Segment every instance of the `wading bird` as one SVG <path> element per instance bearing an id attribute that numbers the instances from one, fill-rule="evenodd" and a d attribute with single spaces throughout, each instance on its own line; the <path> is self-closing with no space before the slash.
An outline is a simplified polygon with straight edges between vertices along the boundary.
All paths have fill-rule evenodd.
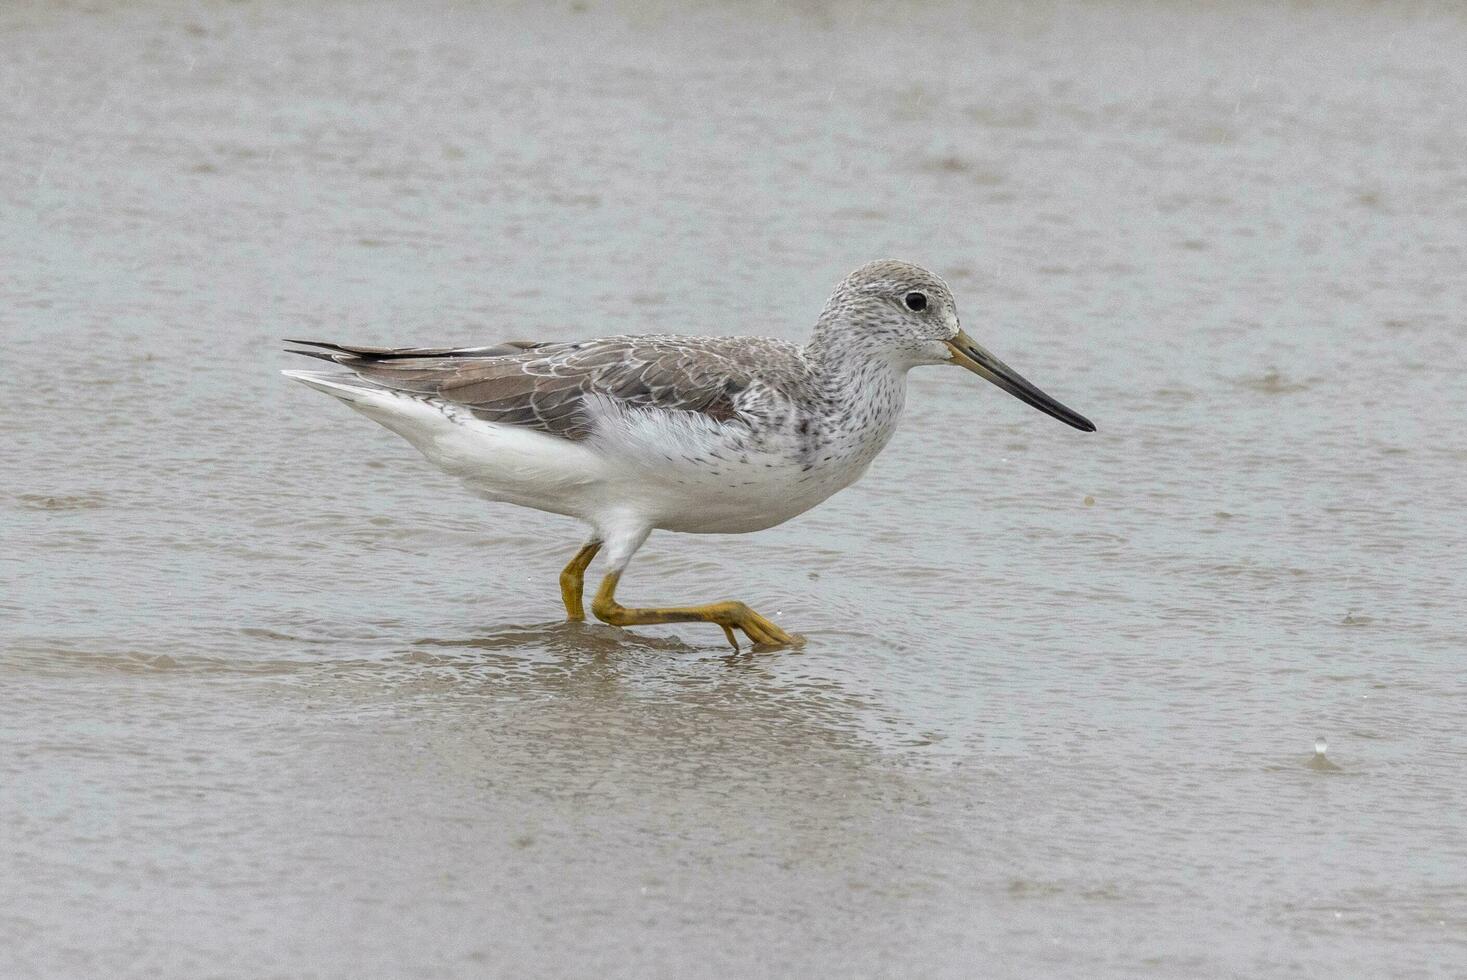
<path id="1" fill-rule="evenodd" d="M 956 363 L 1038 409 L 1084 432 L 1095 431 L 1092 423 L 1038 389 L 962 332 L 954 300 L 944 281 L 920 267 L 899 261 L 878 261 L 857 269 L 836 288 L 804 346 L 762 337 L 619 336 L 576 342 L 511 342 L 490 347 L 387 349 L 290 340 L 316 350 L 292 350 L 335 363 L 332 371 L 284 371 L 286 375 L 339 399 L 406 439 L 433 463 L 485 498 L 577 518 L 590 526 L 591 536 L 559 576 L 567 617 L 583 620 L 583 573 L 604 547 L 608 566 L 591 606 L 598 619 L 617 626 L 686 622 L 715 622 L 737 649 L 736 629 L 757 645 L 795 644 L 801 641 L 739 601 L 693 606 L 629 608 L 616 601 L 616 587 L 631 558 L 654 529 L 699 533 L 738 533 L 770 528 L 806 511 L 857 480 L 891 438 L 904 405 L 907 370 L 920 365 Z"/>

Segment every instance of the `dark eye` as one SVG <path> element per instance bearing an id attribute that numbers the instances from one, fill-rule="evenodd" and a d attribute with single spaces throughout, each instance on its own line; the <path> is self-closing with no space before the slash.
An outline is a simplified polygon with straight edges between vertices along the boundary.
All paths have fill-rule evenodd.
<path id="1" fill-rule="evenodd" d="M 904 299 L 906 305 L 910 310 L 917 311 L 925 310 L 927 306 L 927 297 L 921 292 L 914 291 L 907 294 Z"/>

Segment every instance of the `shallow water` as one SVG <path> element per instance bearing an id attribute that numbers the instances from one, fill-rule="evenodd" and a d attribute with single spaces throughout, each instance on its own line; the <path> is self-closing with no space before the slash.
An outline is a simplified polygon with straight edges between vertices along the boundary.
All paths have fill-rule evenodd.
<path id="1" fill-rule="evenodd" d="M 342 5 L 10 6 L 0 12 L 0 235 L 4 432 L 0 445 L 0 975 L 51 976 L 1443 976 L 1467 973 L 1467 740 L 1462 736 L 1467 385 L 1462 383 L 1467 215 L 1465 18 L 1448 7 L 1238 5 L 1222 11 L 1140 2 L 1067 9 L 1013 5 L 714 10 Z M 905 426 L 863 482 L 790 525 L 732 538 L 653 535 L 622 588 L 632 601 L 740 598 L 810 638 L 804 651 L 731 656 L 716 628 L 684 626 L 630 630 L 561 624 L 555 575 L 581 539 L 571 522 L 472 500 L 390 434 L 279 375 L 281 335 L 416 345 L 657 330 L 802 336 L 835 281 L 861 261 L 906 256 L 948 276 L 971 334 L 1101 428 L 1083 437 L 960 371 L 914 372 Z"/>

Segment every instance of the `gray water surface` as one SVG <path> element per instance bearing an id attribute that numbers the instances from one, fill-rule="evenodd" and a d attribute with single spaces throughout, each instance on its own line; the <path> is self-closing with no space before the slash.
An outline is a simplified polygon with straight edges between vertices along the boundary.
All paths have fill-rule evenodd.
<path id="1" fill-rule="evenodd" d="M 1464 737 L 1467 210 L 1467 18 L 1450 6 L 1147 3 L 708 7 L 257 4 L 5 5 L 0 28 L 0 974 L 6 977 L 1467 976 L 1467 741 Z M 905 425 L 863 482 L 787 526 L 736 538 L 654 535 L 623 582 L 623 599 L 644 603 L 740 598 L 810 639 L 801 652 L 732 655 L 717 628 L 564 625 L 555 577 L 582 537 L 571 521 L 474 501 L 388 432 L 280 376 L 282 335 L 413 346 L 638 332 L 755 333 L 799 339 L 846 271 L 889 254 L 930 265 L 953 285 L 968 333 L 1100 427 L 1092 437 L 1061 426 L 960 370 L 914 371 Z"/>

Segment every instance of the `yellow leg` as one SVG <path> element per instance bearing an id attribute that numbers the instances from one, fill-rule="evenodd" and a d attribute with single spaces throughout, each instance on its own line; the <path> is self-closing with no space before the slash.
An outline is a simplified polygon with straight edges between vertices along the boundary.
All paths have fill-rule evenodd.
<path id="1" fill-rule="evenodd" d="M 738 650 L 738 644 L 732 630 L 738 629 L 744 632 L 753 644 L 760 646 L 803 645 L 803 639 L 785 632 L 772 622 L 756 613 L 742 602 L 728 601 L 699 606 L 658 608 L 625 608 L 613 598 L 621 573 L 612 571 L 603 580 L 593 601 L 592 609 L 598 619 L 615 626 L 659 624 L 681 622 L 712 622 L 722 627 L 729 642 Z"/>
<path id="2" fill-rule="evenodd" d="M 569 621 L 583 621 L 585 617 L 583 602 L 583 588 L 584 572 L 601 548 L 603 542 L 593 541 L 583 546 L 560 574 L 562 597 Z"/>

